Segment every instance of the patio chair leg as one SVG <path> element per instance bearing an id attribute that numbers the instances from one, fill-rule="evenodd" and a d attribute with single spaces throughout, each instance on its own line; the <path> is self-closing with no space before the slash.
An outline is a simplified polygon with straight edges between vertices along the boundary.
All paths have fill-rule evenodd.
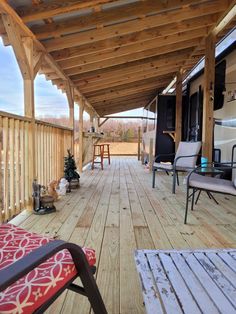
<path id="1" fill-rule="evenodd" d="M 152 188 L 155 188 L 155 174 L 156 170 L 154 168 L 153 170 L 153 175 L 152 184 Z"/>
<path id="2" fill-rule="evenodd" d="M 195 203 L 196 206 L 197 204 L 197 203 L 201 194 L 201 190 L 200 190 L 197 196 Z"/>
<path id="3" fill-rule="evenodd" d="M 179 180 L 178 171 L 176 171 L 177 184 L 179 187 Z"/>
<path id="4" fill-rule="evenodd" d="M 98 288 L 95 280 L 93 276 L 91 271 L 88 272 L 88 271 L 84 269 L 82 270 L 81 270 L 79 275 L 81 279 L 81 281 L 83 285 L 87 296 L 91 306 L 95 314 L 107 314 L 107 312 L 105 306 Z"/>
<path id="5" fill-rule="evenodd" d="M 188 208 L 189 194 L 189 187 L 187 187 L 186 200 L 185 216 L 184 220 L 184 224 L 187 224 L 187 220 Z"/>
<path id="6" fill-rule="evenodd" d="M 197 190 L 195 189 L 193 189 L 192 198 L 191 206 L 191 210 L 193 210 L 194 202 L 195 194 Z"/>
<path id="7" fill-rule="evenodd" d="M 176 186 L 176 173 L 174 169 L 173 173 L 173 177 L 172 190 L 172 194 L 175 194 Z"/>

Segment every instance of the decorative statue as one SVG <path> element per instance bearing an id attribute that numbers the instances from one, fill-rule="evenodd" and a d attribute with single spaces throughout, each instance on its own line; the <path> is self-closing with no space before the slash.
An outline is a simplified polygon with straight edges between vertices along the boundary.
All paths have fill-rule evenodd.
<path id="1" fill-rule="evenodd" d="M 51 181 L 48 185 L 48 195 L 52 196 L 55 202 L 56 201 L 58 200 L 58 194 L 56 190 L 56 186 L 57 188 L 58 182 L 55 180 Z"/>
<path id="2" fill-rule="evenodd" d="M 66 195 L 67 189 L 68 191 L 69 183 L 65 178 L 61 178 L 59 185 L 59 187 L 58 194 L 62 196 Z"/>
<path id="3" fill-rule="evenodd" d="M 34 180 L 32 185 L 33 191 L 33 209 L 35 214 L 39 215 L 48 214 L 56 211 L 56 209 L 53 203 L 54 202 L 54 198 L 52 196 L 48 195 L 41 196 L 41 190 L 44 189 L 45 191 L 45 187 L 37 183 L 37 180 Z"/>
<path id="4" fill-rule="evenodd" d="M 65 179 L 69 182 L 69 186 L 68 191 L 69 193 L 71 188 L 75 188 L 75 189 L 79 187 L 79 182 L 80 176 L 76 170 L 77 168 L 75 163 L 74 156 L 71 154 L 69 149 L 66 151 L 68 152 L 68 156 L 64 158 L 64 175 Z"/>

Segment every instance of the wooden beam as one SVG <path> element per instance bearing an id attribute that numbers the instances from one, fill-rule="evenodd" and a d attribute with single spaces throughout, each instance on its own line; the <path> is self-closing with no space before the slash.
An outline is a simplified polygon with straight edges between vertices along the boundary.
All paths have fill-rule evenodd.
<path id="1" fill-rule="evenodd" d="M 203 144 L 202 149 L 202 155 L 207 158 L 210 163 L 212 161 L 213 139 L 213 128 L 214 122 L 213 115 L 214 93 L 215 66 L 215 36 L 211 33 L 206 39 L 206 54 L 205 58 L 204 79 L 203 104 L 203 125 L 202 140 Z"/>
<path id="2" fill-rule="evenodd" d="M 127 64 L 123 64 L 99 70 L 89 72 L 81 73 L 76 70 L 73 72 L 79 72 L 78 74 L 71 75 L 71 77 L 74 81 L 77 80 L 87 80 L 89 79 L 94 81 L 96 80 L 113 78 L 120 75 L 124 75 L 141 71 L 146 70 L 153 70 L 155 67 L 158 68 L 162 66 L 167 66 L 177 64 L 178 66 L 179 61 L 183 61 L 189 54 L 192 49 L 188 48 L 177 52 L 167 53 L 169 54 L 157 56 L 131 62 Z"/>
<path id="3" fill-rule="evenodd" d="M 109 39 L 103 40 L 90 44 L 81 45 L 80 43 L 75 47 L 65 49 L 52 52 L 51 54 L 56 61 L 62 60 L 75 57 L 80 57 L 82 64 L 90 63 L 88 57 L 95 55 L 99 53 L 105 53 L 112 50 L 116 53 L 122 47 L 131 45 L 140 42 L 144 41 L 157 39 L 163 37 L 172 35 L 176 35 L 183 32 L 195 30 L 195 29 L 209 26 L 210 25 L 215 24 L 219 17 L 219 13 L 215 14 L 212 14 L 182 21 L 170 23 L 167 25 L 160 26 L 147 29 L 140 32 L 137 32 L 125 35 L 121 37 L 116 37 Z M 137 46 L 134 48 L 137 49 Z"/>
<path id="4" fill-rule="evenodd" d="M 159 40 L 147 40 L 143 42 L 136 44 L 131 44 L 127 46 L 122 47 L 116 50 L 115 49 L 109 50 L 109 52 L 91 54 L 86 57 L 77 57 L 66 60 L 59 62 L 60 66 L 65 70 L 76 67 L 82 69 L 87 69 L 87 71 L 108 67 L 142 59 L 146 58 L 176 51 L 191 47 L 197 46 L 200 42 L 202 37 L 207 31 L 206 26 L 195 31 L 182 33 L 163 38 L 159 38 Z"/>
<path id="5" fill-rule="evenodd" d="M 140 81 L 132 83 L 125 84 L 118 86 L 112 87 L 114 88 L 109 88 L 97 91 L 94 91 L 86 94 L 87 97 L 99 96 L 103 96 L 105 102 L 106 98 L 105 96 L 110 94 L 112 93 L 124 91 L 131 88 L 136 88 L 135 93 L 135 94 L 143 92 L 140 89 L 151 86 L 155 86 L 155 84 L 157 85 L 162 84 L 162 82 L 166 81 L 172 77 L 173 75 L 173 73 L 171 73 L 167 75 L 162 76 L 164 77 L 159 77 L 158 81 L 154 78 L 147 79 Z"/>
<path id="6" fill-rule="evenodd" d="M 232 1 L 230 5 L 224 13 L 224 14 L 217 23 L 217 24 L 212 31 L 212 32 L 215 36 L 217 35 L 225 29 L 236 16 L 236 0 Z"/>
<path id="7" fill-rule="evenodd" d="M 169 79 L 158 84 L 155 82 L 147 84 L 148 85 L 141 86 L 137 88 L 136 86 L 122 90 L 116 91 L 112 91 L 105 93 L 101 95 L 90 97 L 89 95 L 88 98 L 90 99 L 91 103 L 94 103 L 103 101 L 104 99 L 109 100 L 124 96 L 126 96 L 134 94 L 138 92 L 151 91 L 155 92 L 159 91 L 157 90 L 163 87 L 163 89 L 168 81 L 169 83 Z"/>
<path id="8" fill-rule="evenodd" d="M 42 3 L 36 6 L 37 8 L 30 6 L 22 6 L 17 8 L 17 13 L 21 16 L 22 20 L 26 23 L 37 20 L 47 19 L 58 15 L 73 12 L 79 10 L 91 8 L 108 3 L 114 2 L 114 0 L 85 0 L 87 1 L 81 0 L 66 0 L 68 1 L 60 0 L 55 0 L 48 3 Z"/>
<path id="9" fill-rule="evenodd" d="M 236 0 L 228 0 L 230 1 L 225 1 L 226 7 L 222 14 L 221 13 L 215 24 L 211 26 L 207 35 L 212 34 L 216 35 L 223 30 L 225 26 L 227 26 L 231 19 L 232 20 L 234 18 L 236 11 L 235 4 L 236 6 Z M 206 36 L 203 37 L 202 41 L 198 47 L 194 48 L 190 55 L 183 64 L 183 67 L 190 62 L 191 62 L 191 59 L 196 58 L 195 53 L 198 51 L 199 47 L 204 49 Z M 216 39 L 215 37 L 215 41 L 216 43 Z M 235 25 L 231 26 L 234 27 L 234 26 Z"/>
<path id="10" fill-rule="evenodd" d="M 164 3 L 160 1 L 147 0 L 145 1 L 125 4 L 121 6 L 118 6 L 88 15 L 80 16 L 80 18 L 76 17 L 52 23 L 49 25 L 33 25 L 32 30 L 35 34 L 38 39 L 43 39 L 51 37 L 56 37 L 60 36 L 65 33 L 74 33 L 83 30 L 90 29 L 94 27 L 105 26 L 109 24 L 115 24 L 115 22 L 120 22 L 120 20 L 129 19 L 133 19 L 141 16 L 143 17 L 151 13 L 157 13 L 161 11 L 172 10 L 187 5 L 194 4 L 194 0 L 174 0 Z M 199 4 L 199 1 L 195 0 L 195 4 Z"/>
<path id="11" fill-rule="evenodd" d="M 103 119 L 105 120 L 101 121 L 103 122 L 99 122 L 99 127 L 101 127 L 104 123 L 105 125 L 106 121 L 110 118 L 107 117 Z M 100 121 L 100 119 L 98 120 Z"/>
<path id="12" fill-rule="evenodd" d="M 122 99 L 120 98 L 112 100 L 109 101 L 111 102 L 101 103 L 96 103 L 95 107 L 97 110 L 104 109 L 114 106 L 124 104 L 139 102 L 143 101 L 146 102 L 150 100 L 150 99 L 153 95 L 153 93 L 143 96 L 141 94 L 138 98 L 138 96 L 134 97 L 126 97 L 126 99 Z"/>
<path id="13" fill-rule="evenodd" d="M 179 21 L 186 20 L 192 18 L 206 15 L 210 13 L 215 13 L 224 11 L 227 7 L 226 1 L 218 0 L 213 1 L 215 2 L 209 1 L 205 3 L 201 3 L 195 7 L 193 6 L 188 6 L 184 7 L 180 10 L 167 11 L 165 14 L 160 14 L 157 16 L 149 16 L 145 18 L 138 20 L 126 22 L 120 24 L 108 26 L 102 29 L 98 29 L 65 36 L 62 38 L 58 38 L 44 41 L 44 45 L 49 53 L 56 50 L 70 47 L 74 47 L 78 45 L 79 42 L 81 45 L 106 39 L 133 33 L 147 29 L 151 27 L 155 27 Z"/>
<path id="14" fill-rule="evenodd" d="M 176 110 L 175 129 L 175 146 L 176 152 L 178 147 L 180 140 L 181 142 L 182 134 L 182 71 L 180 71 L 177 73 L 176 90 Z"/>
<path id="15" fill-rule="evenodd" d="M 102 81 L 97 83 L 92 83 L 89 85 L 84 87 L 80 86 L 79 89 L 80 87 L 81 92 L 86 93 L 97 91 L 108 88 L 112 88 L 116 86 L 132 83 L 140 81 L 146 79 L 155 78 L 157 82 L 160 76 L 161 77 L 166 74 L 172 73 L 178 71 L 181 65 L 179 64 L 175 64 L 177 65 L 170 66 L 165 68 L 161 67 L 157 69 L 132 73 L 129 75 L 119 77 L 116 79 L 112 79 L 109 83 L 109 80 Z"/>
<path id="16" fill-rule="evenodd" d="M 34 62 L 33 60 L 34 64 L 34 78 L 35 78 L 39 70 L 44 58 L 44 53 L 36 51 L 35 50 L 33 56 Z"/>
<path id="17" fill-rule="evenodd" d="M 2 16 L 2 20 L 6 31 L 10 42 L 14 51 L 15 56 L 19 65 L 23 79 L 31 79 L 31 71 L 28 62 L 22 39 L 21 36 L 20 29 L 15 22 L 12 17 L 7 14 L 3 13 Z"/>
<path id="18" fill-rule="evenodd" d="M 188 33 L 191 39 L 182 42 L 183 37 L 180 35 L 173 40 L 174 43 L 169 45 L 169 38 L 164 39 L 156 42 L 154 41 L 145 41 L 145 43 L 142 43 L 142 47 L 143 51 L 138 52 L 138 48 L 133 50 L 133 47 L 129 47 L 129 49 L 132 49 L 132 53 L 122 56 L 115 56 L 107 60 L 103 60 L 88 64 L 87 65 L 75 66 L 71 68 L 65 69 L 65 72 L 70 75 L 76 72 L 82 73 L 112 67 L 116 65 L 126 64 L 132 62 L 140 60 L 144 60 L 147 58 L 158 56 L 170 53 L 176 51 L 180 51 L 189 48 L 193 49 L 195 47 L 201 42 L 202 36 L 208 33 L 206 27 L 204 29 L 200 29 L 201 31 L 198 30 L 198 37 L 194 39 L 194 34 L 189 32 Z M 149 50 L 149 46 L 154 47 Z M 129 45 L 132 46 L 137 46 L 135 45 Z"/>

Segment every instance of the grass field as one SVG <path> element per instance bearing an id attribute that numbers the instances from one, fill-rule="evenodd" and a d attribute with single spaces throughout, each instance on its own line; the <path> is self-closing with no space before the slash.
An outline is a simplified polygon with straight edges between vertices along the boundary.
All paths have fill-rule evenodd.
<path id="1" fill-rule="evenodd" d="M 138 147 L 138 143 L 119 142 L 118 142 L 113 142 L 108 144 L 110 144 L 110 151 L 111 155 L 137 155 Z M 106 143 L 108 143 L 107 141 Z"/>

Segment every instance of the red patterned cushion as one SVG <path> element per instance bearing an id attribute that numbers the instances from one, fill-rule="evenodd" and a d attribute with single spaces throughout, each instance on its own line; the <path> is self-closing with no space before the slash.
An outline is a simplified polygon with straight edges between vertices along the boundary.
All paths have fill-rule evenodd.
<path id="1" fill-rule="evenodd" d="M 28 314 L 33 312 L 49 299 L 66 283 L 76 275 L 76 270 L 70 254 L 67 250 L 62 250 L 33 270 L 2 292 L 0 292 L 0 313 L 26 313 Z M 7 224 L 0 226 L 0 270 L 8 266 L 39 247 L 53 240 L 25 230 L 10 224 Z M 91 267 L 96 263 L 95 251 L 91 249 L 82 248 Z"/>

